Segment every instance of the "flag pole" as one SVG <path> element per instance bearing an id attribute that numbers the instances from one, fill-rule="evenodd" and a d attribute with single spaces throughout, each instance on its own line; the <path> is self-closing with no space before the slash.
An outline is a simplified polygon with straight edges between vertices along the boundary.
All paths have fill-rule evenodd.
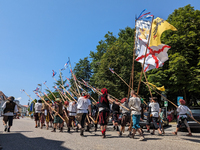
<path id="1" fill-rule="evenodd" d="M 68 57 L 71 70 L 72 75 L 76 86 L 78 91 L 78 94 L 81 96 L 79 89 L 77 85 L 77 83 L 75 77 L 73 73 L 71 64 L 70 59 L 69 57 Z"/>
<path id="2" fill-rule="evenodd" d="M 151 87 L 150 88 L 162 97 L 166 100 L 170 102 L 172 104 L 177 108 L 178 106 L 168 99 L 161 94 Z M 200 124 L 200 122 L 199 122 L 194 118 L 187 114 L 187 116 L 188 116 L 199 124 Z M 143 81 L 142 82 L 146 85 L 148 84 Z"/>
<path id="3" fill-rule="evenodd" d="M 57 113 L 45 100 L 38 94 L 37 94 L 34 92 L 36 95 L 40 97 L 43 102 L 47 105 L 56 113 Z M 63 119 L 59 113 L 58 112 L 58 116 L 65 122 L 65 120 Z"/>
<path id="4" fill-rule="evenodd" d="M 29 95 L 24 91 L 26 90 L 23 90 L 28 97 L 35 103 L 37 103 L 29 96 L 31 95 Z"/>
<path id="5" fill-rule="evenodd" d="M 138 84 L 137 95 L 139 95 L 139 91 L 142 77 L 143 73 L 143 70 L 146 58 L 147 51 L 149 44 L 151 33 L 152 27 L 154 16 L 152 18 L 151 27 L 149 33 L 148 40 L 146 48 L 145 55 L 143 62 L 142 69 L 140 76 L 139 83 Z"/>
<path id="6" fill-rule="evenodd" d="M 63 86 L 62 74 L 61 76 L 61 70 L 59 70 L 60 74 L 61 82 Z"/>
<path id="7" fill-rule="evenodd" d="M 146 76 L 146 73 L 143 71 L 145 79 L 147 83 L 148 88 L 150 93 L 151 98 L 153 98 L 153 96 L 151 90 L 149 86 L 149 83 Z"/>
<path id="8" fill-rule="evenodd" d="M 134 44 L 133 55 L 133 59 L 132 68 L 130 80 L 129 86 L 133 87 L 132 88 L 133 90 L 134 82 L 134 65 L 135 57 L 135 53 L 136 43 L 135 45 L 136 39 L 136 27 L 137 15 L 135 18 L 135 26 L 134 39 Z M 128 90 L 128 99 L 130 95 L 130 87 Z"/>
<path id="9" fill-rule="evenodd" d="M 55 96 L 45 83 L 43 84 L 46 86 L 53 96 L 56 101 L 56 97 Z"/>
<path id="10" fill-rule="evenodd" d="M 92 87 L 95 92 L 99 95 L 101 95 L 103 94 Z M 120 103 L 120 106 L 126 109 L 126 110 L 130 110 L 128 108 L 124 106 Z M 109 94 L 108 95 L 108 96 L 112 96 L 113 97 L 117 100 L 119 100 L 113 96 Z M 79 81 L 77 82 L 81 83 L 86 86 L 85 84 Z M 116 102 L 113 98 L 112 100 Z M 89 87 L 89 84 L 88 85 Z M 90 84 L 90 86 L 91 86 L 91 85 Z"/>
<path id="11" fill-rule="evenodd" d="M 64 87 L 63 85 L 62 85 L 53 77 L 54 80 L 59 83 L 59 85 L 72 97 L 73 100 L 77 102 L 74 98 L 73 96 L 71 96 L 71 95 Z"/>

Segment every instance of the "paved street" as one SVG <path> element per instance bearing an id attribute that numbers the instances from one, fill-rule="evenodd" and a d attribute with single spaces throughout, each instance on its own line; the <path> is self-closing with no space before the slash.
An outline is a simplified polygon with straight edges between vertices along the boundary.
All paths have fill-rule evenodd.
<path id="1" fill-rule="evenodd" d="M 55 133 L 51 133 L 51 127 L 50 130 L 35 128 L 33 127 L 35 126 L 34 121 L 29 118 L 25 118 L 21 119 L 14 119 L 14 125 L 11 129 L 11 133 L 3 132 L 4 128 L 2 124 L 0 127 L 0 143 L 3 147 L 4 150 L 55 150 L 55 149 L 59 150 L 76 149 L 84 150 L 105 149 L 110 149 L 108 150 L 117 149 L 128 149 L 144 150 L 149 149 L 158 150 L 167 150 L 174 149 L 178 150 L 183 149 L 189 150 L 187 149 L 200 150 L 200 133 L 193 133 L 194 137 L 189 137 L 185 136 L 188 132 L 179 132 L 177 136 L 172 135 L 171 132 L 174 131 L 176 123 L 169 127 L 165 129 L 166 133 L 164 136 L 152 135 L 145 133 L 146 141 L 138 141 L 139 135 L 136 136 L 134 140 L 127 137 L 128 131 L 125 132 L 122 137 L 118 137 L 117 131 L 112 131 L 112 126 L 109 127 L 107 134 L 107 138 L 103 139 L 101 137 L 100 131 L 94 132 L 85 132 L 85 137 L 80 137 L 79 133 L 73 131 L 70 135 L 65 128 L 64 133 L 59 133 L 59 130 Z M 1 116 L 0 121 L 3 121 Z"/>

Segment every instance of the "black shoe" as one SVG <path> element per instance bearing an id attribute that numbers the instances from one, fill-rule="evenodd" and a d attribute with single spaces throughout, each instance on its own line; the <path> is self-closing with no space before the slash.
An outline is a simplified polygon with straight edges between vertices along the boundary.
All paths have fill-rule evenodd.
<path id="1" fill-rule="evenodd" d="M 122 131 L 120 131 L 119 136 L 122 136 Z"/>
<path id="2" fill-rule="evenodd" d="M 69 133 L 70 132 L 70 128 L 69 127 L 67 132 Z"/>
<path id="3" fill-rule="evenodd" d="M 4 130 L 6 133 L 7 129 L 7 125 L 5 125 L 5 128 Z"/>
<path id="4" fill-rule="evenodd" d="M 55 128 L 50 132 L 56 132 L 56 128 Z"/>
<path id="5" fill-rule="evenodd" d="M 113 130 L 116 130 L 116 128 L 117 127 L 113 126 Z"/>
<path id="6" fill-rule="evenodd" d="M 83 133 L 83 129 L 81 129 L 80 136 L 84 136 Z"/>
<path id="7" fill-rule="evenodd" d="M 150 133 L 150 130 L 147 130 L 148 133 Z"/>
<path id="8" fill-rule="evenodd" d="M 61 127 L 59 132 L 63 132 L 63 127 L 62 129 Z"/>
<path id="9" fill-rule="evenodd" d="M 88 128 L 84 131 L 88 131 L 89 133 L 89 126 L 86 127 Z"/>
<path id="10" fill-rule="evenodd" d="M 76 132 L 78 132 L 78 128 L 76 128 Z"/>
<path id="11" fill-rule="evenodd" d="M 130 131 L 128 136 L 130 137 L 128 138 L 132 138 L 132 133 Z"/>
<path id="12" fill-rule="evenodd" d="M 10 132 L 10 128 L 9 129 L 8 127 L 7 132 Z"/>
<path id="13" fill-rule="evenodd" d="M 95 126 L 95 131 L 96 133 L 97 129 Z"/>
<path id="14" fill-rule="evenodd" d="M 118 125 L 116 131 L 119 131 L 119 128 Z"/>

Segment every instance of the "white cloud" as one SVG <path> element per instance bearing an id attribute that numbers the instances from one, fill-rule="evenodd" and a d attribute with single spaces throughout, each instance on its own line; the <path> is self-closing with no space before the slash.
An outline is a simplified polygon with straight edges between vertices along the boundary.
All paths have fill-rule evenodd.
<path id="1" fill-rule="evenodd" d="M 15 98 L 15 100 L 21 100 L 23 98 L 21 97 L 17 97 L 19 98 Z"/>

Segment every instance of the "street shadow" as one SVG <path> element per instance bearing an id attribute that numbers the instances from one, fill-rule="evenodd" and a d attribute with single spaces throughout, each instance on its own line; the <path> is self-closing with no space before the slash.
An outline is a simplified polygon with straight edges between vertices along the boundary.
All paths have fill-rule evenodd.
<path id="1" fill-rule="evenodd" d="M 200 143 L 200 140 L 194 139 L 192 139 L 182 138 L 183 140 L 192 141 L 190 142 Z"/>
<path id="2" fill-rule="evenodd" d="M 9 134 L 0 134 L 0 143 L 3 148 L 3 150 L 38 150 L 47 150 L 45 149 L 52 150 L 56 150 L 54 149 L 61 150 L 71 150 L 67 148 L 60 146 L 65 142 L 61 141 L 51 140 L 42 138 L 42 137 L 33 138 L 29 138 L 19 133 L 11 133 Z"/>
<path id="3" fill-rule="evenodd" d="M 145 137 L 144 141 L 157 140 L 162 140 L 162 138 L 147 138 Z"/>

